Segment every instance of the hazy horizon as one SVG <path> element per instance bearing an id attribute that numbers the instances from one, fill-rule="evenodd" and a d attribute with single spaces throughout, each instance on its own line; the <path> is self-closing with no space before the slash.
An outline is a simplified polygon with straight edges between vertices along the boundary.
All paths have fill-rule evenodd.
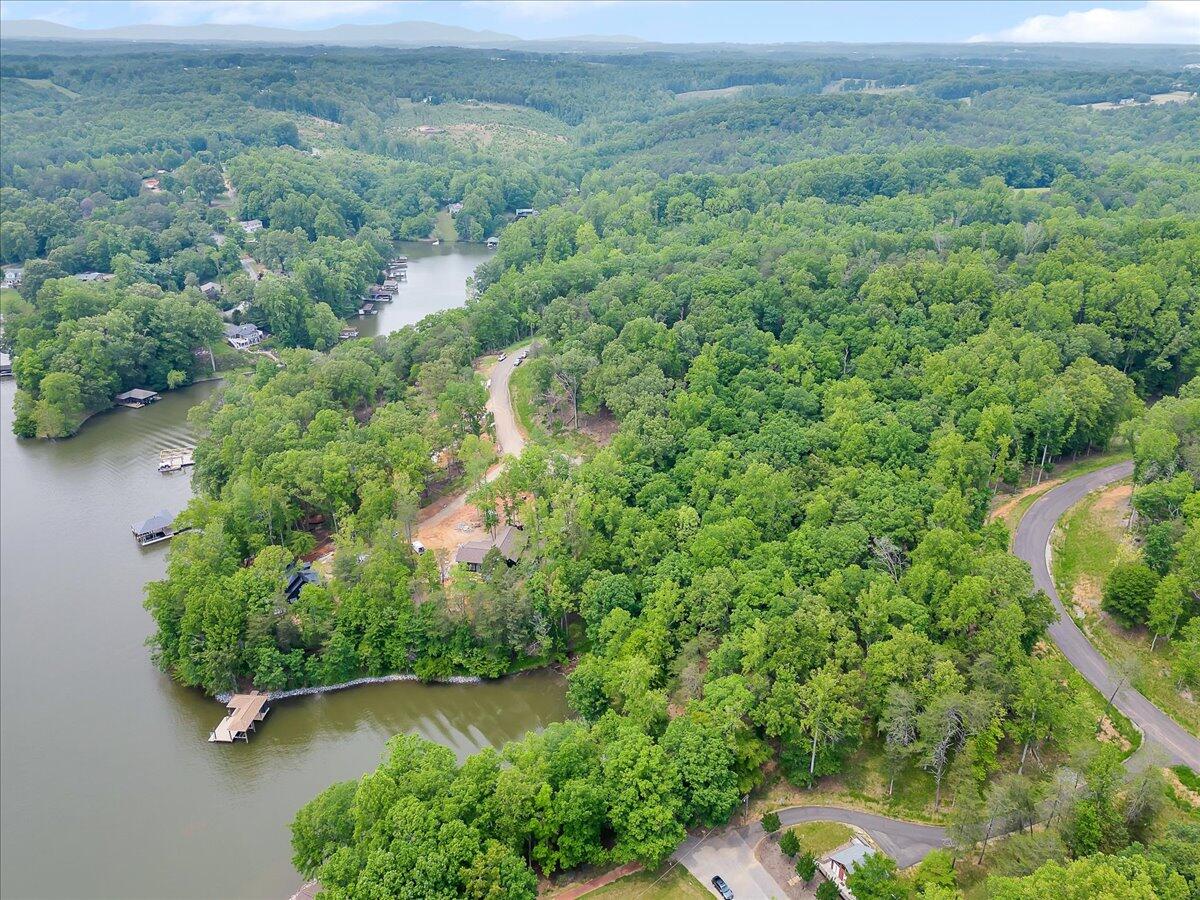
<path id="1" fill-rule="evenodd" d="M 283 28 L 298 31 L 318 31 L 342 25 L 375 26 L 406 22 L 420 22 L 501 34 L 523 40 L 552 40 L 586 35 L 679 44 L 702 43 L 774 44 L 789 43 L 953 43 L 983 41 L 1026 43 L 1062 42 L 1200 44 L 1200 5 L 1187 0 L 1030 2 L 935 3 L 924 0 L 903 3 L 869 2 L 690 2 L 683 0 L 633 3 L 622 0 L 489 0 L 434 3 L 423 0 L 291 0 L 109 0 L 85 3 L 38 0 L 4 0 L 0 5 L 0 22 L 32 19 L 88 30 L 141 26 L 235 26 Z"/>

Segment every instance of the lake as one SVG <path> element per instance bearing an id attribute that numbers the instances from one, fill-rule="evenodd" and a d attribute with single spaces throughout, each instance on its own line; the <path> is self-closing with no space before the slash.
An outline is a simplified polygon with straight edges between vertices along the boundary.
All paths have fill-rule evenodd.
<path id="1" fill-rule="evenodd" d="M 219 703 L 177 685 L 153 667 L 144 643 L 153 623 L 142 607 L 142 585 L 164 574 L 167 543 L 140 550 L 133 541 L 129 524 L 161 509 L 182 510 L 191 494 L 187 472 L 162 476 L 156 469 L 159 449 L 193 443 L 186 411 L 219 387 L 215 381 L 170 393 L 149 408 L 106 412 L 88 421 L 76 438 L 54 442 L 19 441 L 11 434 L 13 380 L 0 383 L 0 839 L 0 894 L 7 898 L 135 898 L 288 897 L 301 880 L 291 867 L 288 824 L 298 807 L 336 780 L 356 777 L 376 765 L 390 735 L 415 732 L 451 747 L 461 758 L 485 745 L 502 743 L 569 716 L 561 678 L 540 672 L 482 685 L 386 684 L 280 702 L 248 744 L 211 745 L 206 738 L 224 713 Z M 424 247 L 427 257 L 410 252 L 412 279 L 389 317 L 376 317 L 381 330 L 463 302 L 462 284 L 486 250 Z"/>
<path id="2" fill-rule="evenodd" d="M 495 254 L 479 244 L 444 244 L 437 246 L 421 242 L 398 242 L 395 246 L 396 253 L 409 258 L 407 282 L 400 282 L 399 293 L 394 302 L 377 305 L 378 315 L 351 318 L 347 326 L 358 329 L 362 337 L 386 334 L 419 321 L 430 313 L 466 304 L 466 280 L 472 276 L 476 267 Z"/>

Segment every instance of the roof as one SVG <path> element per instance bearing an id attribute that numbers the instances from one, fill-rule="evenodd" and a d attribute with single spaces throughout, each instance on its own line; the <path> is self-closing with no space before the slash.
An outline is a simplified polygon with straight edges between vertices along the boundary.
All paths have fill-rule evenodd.
<path id="1" fill-rule="evenodd" d="M 211 289 L 218 291 L 221 291 L 221 286 L 215 282 L 210 281 L 199 285 L 199 289 L 206 292 Z"/>
<path id="2" fill-rule="evenodd" d="M 455 557 L 455 562 L 480 565 L 494 546 L 508 562 L 515 562 L 519 555 L 518 544 L 521 533 L 519 529 L 507 524 L 498 533 L 495 539 L 485 539 L 469 541 L 460 546 Z"/>
<path id="3" fill-rule="evenodd" d="M 146 534 L 164 530 L 172 524 L 174 518 L 168 510 L 162 509 L 158 513 L 139 523 L 133 523 L 132 529 L 135 534 Z"/>
<path id="4" fill-rule="evenodd" d="M 848 844 L 829 855 L 829 860 L 839 864 L 849 871 L 859 864 L 869 855 L 874 852 L 870 847 L 857 838 L 853 838 Z"/>
<path id="5" fill-rule="evenodd" d="M 230 324 L 224 325 L 224 332 L 227 337 L 234 337 L 251 338 L 256 336 L 260 333 L 260 329 L 255 325 L 250 323 L 246 323 L 239 325 Z"/>
<path id="6" fill-rule="evenodd" d="M 474 540 L 462 544 L 456 553 L 455 562 L 479 565 L 483 563 L 484 559 L 493 546 L 491 540 Z"/>
<path id="7" fill-rule="evenodd" d="M 157 392 L 146 389 L 132 389 L 116 396 L 115 400 L 147 400 L 158 396 Z"/>
<path id="8" fill-rule="evenodd" d="M 234 694 L 226 704 L 230 714 L 218 725 L 215 734 L 220 741 L 231 742 L 234 736 L 247 732 L 252 724 L 264 717 L 263 708 L 269 700 L 269 694 L 254 692 L 248 694 Z"/>
<path id="9" fill-rule="evenodd" d="M 316 584 L 320 581 L 317 573 L 307 561 L 299 565 L 293 564 L 284 573 L 288 580 L 285 589 L 285 595 L 291 598 L 297 597 L 305 584 Z"/>

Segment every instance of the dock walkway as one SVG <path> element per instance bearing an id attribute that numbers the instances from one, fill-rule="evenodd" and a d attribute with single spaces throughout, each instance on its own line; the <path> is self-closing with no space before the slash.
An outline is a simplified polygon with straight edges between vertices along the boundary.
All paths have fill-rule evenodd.
<path id="1" fill-rule="evenodd" d="M 263 721 L 270 710 L 268 704 L 270 696 L 253 690 L 250 694 L 234 694 L 226 704 L 229 713 L 218 725 L 210 735 L 209 742 L 232 743 L 237 740 L 248 741 L 250 732 L 254 730 L 257 723 Z"/>

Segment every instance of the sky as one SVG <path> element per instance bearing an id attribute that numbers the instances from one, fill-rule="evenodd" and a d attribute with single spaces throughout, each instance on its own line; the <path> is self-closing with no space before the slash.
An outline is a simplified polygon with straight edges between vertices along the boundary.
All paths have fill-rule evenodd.
<path id="1" fill-rule="evenodd" d="M 712 0 L 445 0 L 103 0 L 70 3 L 63 0 L 0 0 L 0 20 L 35 18 L 86 28 L 149 23 L 181 25 L 214 23 L 266 25 L 312 30 L 345 23 L 366 24 L 419 20 L 503 32 L 529 39 L 588 34 L 627 35 L 669 43 L 770 43 L 816 41 L 872 42 L 1053 41 L 1140 43 L 1200 43 L 1200 0 L 1084 0 L 981 2 L 875 2 L 719 2 Z"/>

